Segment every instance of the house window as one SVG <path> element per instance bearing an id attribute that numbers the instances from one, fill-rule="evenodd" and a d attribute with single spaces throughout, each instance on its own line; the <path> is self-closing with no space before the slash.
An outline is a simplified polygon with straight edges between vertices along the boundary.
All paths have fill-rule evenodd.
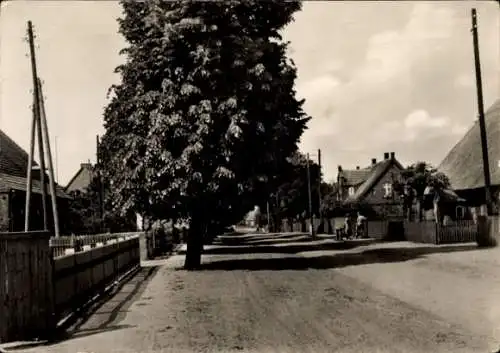
<path id="1" fill-rule="evenodd" d="M 349 196 L 350 196 L 354 195 L 355 191 L 354 187 L 350 186 L 352 187 L 349 187 L 348 192 Z"/>
<path id="2" fill-rule="evenodd" d="M 383 185 L 384 193 L 384 198 L 391 198 L 393 194 L 393 190 L 392 185 L 391 183 L 386 183 Z"/>

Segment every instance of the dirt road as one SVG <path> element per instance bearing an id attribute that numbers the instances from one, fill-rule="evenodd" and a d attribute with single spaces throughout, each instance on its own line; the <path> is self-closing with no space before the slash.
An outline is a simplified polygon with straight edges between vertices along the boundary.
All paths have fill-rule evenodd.
<path id="1" fill-rule="evenodd" d="M 37 352 L 176 352 L 262 352 L 267 353 L 318 352 L 386 352 L 390 353 L 405 352 L 492 352 L 498 348 L 500 315 L 494 300 L 500 293 L 500 279 L 494 266 L 500 264 L 500 250 L 475 250 L 471 247 L 434 248 L 398 243 L 385 245 L 376 244 L 361 246 L 348 250 L 317 250 L 313 248 L 295 253 L 249 253 L 206 255 L 203 260 L 206 268 L 198 273 L 175 269 L 182 264 L 183 256 L 175 256 L 164 262 L 163 266 L 146 268 L 75 331 L 70 339 L 48 346 L 18 346 L 16 351 Z"/>

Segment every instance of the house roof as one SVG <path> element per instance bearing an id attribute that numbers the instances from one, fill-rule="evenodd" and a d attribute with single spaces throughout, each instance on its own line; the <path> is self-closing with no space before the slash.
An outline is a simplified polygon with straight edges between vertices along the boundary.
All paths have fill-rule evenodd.
<path id="1" fill-rule="evenodd" d="M 11 190 L 26 191 L 27 189 L 26 181 L 26 177 L 22 177 L 1 173 L 0 174 L 0 191 L 7 191 Z M 38 180 L 32 180 L 32 192 L 38 194 L 42 194 L 42 183 Z M 57 197 L 64 198 L 70 198 L 64 191 L 62 187 L 56 184 L 56 191 Z M 49 188 L 47 184 L 47 192 L 50 193 Z"/>
<path id="2" fill-rule="evenodd" d="M 369 172 L 368 176 L 361 186 L 357 189 L 355 193 L 347 198 L 345 202 L 353 203 L 361 201 L 365 196 L 389 170 L 394 165 L 400 169 L 404 169 L 404 167 L 395 159 L 390 158 L 377 163 L 371 167 L 367 168 Z"/>
<path id="3" fill-rule="evenodd" d="M 92 176 L 94 171 L 92 164 L 88 163 L 82 163 L 79 170 L 75 174 L 64 189 L 68 192 L 76 190 L 83 190 L 88 187 L 88 186 L 92 180 Z"/>
<path id="4" fill-rule="evenodd" d="M 447 175 L 453 189 L 458 190 L 474 189 L 484 187 L 484 180 L 479 123 L 477 120 L 465 135 L 450 151 L 438 167 L 439 171 Z M 500 98 L 485 113 L 491 181 L 491 185 L 500 185 L 500 145 L 498 142 L 500 139 Z"/>
<path id="5" fill-rule="evenodd" d="M 341 175 L 344 179 L 344 185 L 349 186 L 355 186 L 363 183 L 368 178 L 371 173 L 371 168 L 373 167 L 369 167 L 367 168 L 352 170 L 342 170 Z"/>
<path id="6" fill-rule="evenodd" d="M 25 151 L 15 142 L 0 129 L 0 171 L 3 173 L 15 176 L 21 177 L 25 177 L 27 173 L 28 165 L 28 161 L 29 157 L 27 152 Z M 37 166 L 36 162 L 33 161 L 33 166 Z"/>
<path id="7" fill-rule="evenodd" d="M 27 152 L 23 150 L 20 146 L 1 130 L 0 131 L 0 191 L 6 191 L 13 190 L 26 191 L 26 178 L 28 167 L 28 162 L 29 156 Z M 32 184 L 34 193 L 41 193 L 41 182 L 35 175 L 32 182 Z M 58 185 L 56 185 L 56 190 L 58 197 L 67 197 L 62 188 Z M 33 162 L 32 167 L 37 167 L 38 165 L 34 160 Z"/>

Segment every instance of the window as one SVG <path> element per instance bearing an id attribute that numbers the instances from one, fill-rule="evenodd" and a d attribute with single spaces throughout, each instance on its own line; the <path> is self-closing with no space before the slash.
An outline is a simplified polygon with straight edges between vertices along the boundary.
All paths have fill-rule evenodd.
<path id="1" fill-rule="evenodd" d="M 349 187 L 348 192 L 349 196 L 350 196 L 354 195 L 355 191 L 354 187 L 350 186 L 352 187 Z"/>
<path id="2" fill-rule="evenodd" d="M 393 190 L 392 185 L 391 183 L 386 183 L 383 185 L 384 193 L 384 198 L 391 198 L 393 194 Z"/>

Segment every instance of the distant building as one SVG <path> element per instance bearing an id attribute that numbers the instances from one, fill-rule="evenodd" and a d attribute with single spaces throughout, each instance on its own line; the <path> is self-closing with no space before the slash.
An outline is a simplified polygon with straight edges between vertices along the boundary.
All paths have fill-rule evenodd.
<path id="1" fill-rule="evenodd" d="M 358 205 L 363 204 L 368 205 L 378 214 L 390 217 L 402 217 L 403 214 L 401 201 L 395 193 L 393 185 L 395 181 L 399 181 L 404 167 L 396 160 L 394 151 L 390 153 L 384 153 L 384 157 L 382 161 L 378 162 L 373 158 L 370 166 L 362 168 L 358 167 L 353 170 L 347 170 L 339 166 L 337 179 L 338 191 L 337 197 L 339 201 L 352 205 Z"/>
<path id="2" fill-rule="evenodd" d="M 79 169 L 68 183 L 64 190 L 68 193 L 70 193 L 73 191 L 77 191 L 84 192 L 92 181 L 94 174 L 94 168 L 91 163 L 81 163 Z"/>
<path id="3" fill-rule="evenodd" d="M 9 137 L 4 132 L 0 130 L 0 232 L 7 232 L 24 231 L 26 190 L 26 179 L 29 155 Z M 33 175 L 30 215 L 30 229 L 37 230 L 43 230 L 42 191 L 42 185 L 40 181 L 40 170 L 37 164 L 33 161 L 32 177 Z M 60 186 L 56 184 L 58 210 L 64 210 L 64 206 L 68 200 L 68 196 Z M 47 195 L 47 214 L 49 218 L 48 227 L 52 229 L 52 209 L 50 205 L 50 192 L 48 174 L 45 175 Z"/>
<path id="4" fill-rule="evenodd" d="M 477 120 L 474 124 L 464 136 L 450 151 L 437 169 L 447 175 L 450 180 L 451 186 L 456 193 L 467 200 L 469 206 L 479 206 L 485 204 L 485 187 L 479 123 Z M 498 206 L 500 192 L 500 100 L 499 98 L 485 113 L 490 170 L 491 182 L 491 188 L 493 200 Z"/>

